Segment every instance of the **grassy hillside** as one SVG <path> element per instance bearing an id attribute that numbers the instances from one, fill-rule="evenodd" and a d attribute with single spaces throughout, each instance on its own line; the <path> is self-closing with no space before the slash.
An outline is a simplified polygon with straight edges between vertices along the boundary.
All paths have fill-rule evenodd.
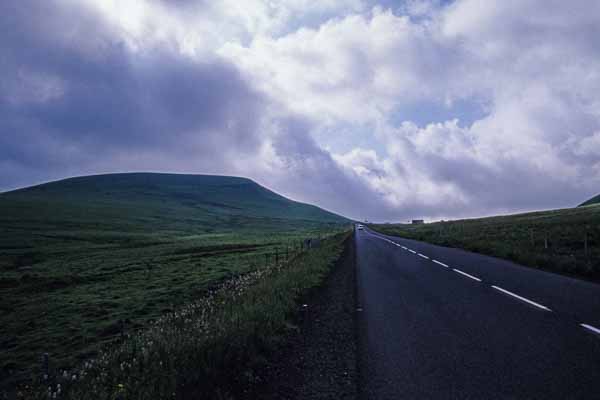
<path id="1" fill-rule="evenodd" d="M 416 225 L 398 224 L 372 225 L 372 228 L 386 234 L 395 235 L 451 247 L 456 247 L 511 260 L 524 265 L 593 280 L 600 280 L 600 205 L 593 206 L 486 218 L 462 220 Z"/>
<path id="2" fill-rule="evenodd" d="M 23 218 L 46 224 L 71 222 L 77 224 L 108 222 L 112 228 L 126 216 L 129 224 L 138 229 L 160 227 L 189 229 L 194 224 L 216 223 L 221 226 L 234 220 L 237 226 L 259 223 L 261 218 L 326 222 L 345 222 L 344 218 L 311 205 L 292 201 L 269 190 L 246 178 L 221 176 L 135 173 L 102 175 L 73 178 L 0 194 L 4 215 L 14 214 L 21 222 Z"/>
<path id="3" fill-rule="evenodd" d="M 54 368 L 71 368 L 96 353 L 102 346 L 123 334 L 146 326 L 148 322 L 204 295 L 212 287 L 235 276 L 262 268 L 291 254 L 300 247 L 304 238 L 328 235 L 347 228 L 346 219 L 313 206 L 291 201 L 268 190 L 247 179 L 231 177 L 159 174 L 115 174 L 70 179 L 0 194 L 0 387 L 26 378 L 39 367 L 39 356 L 48 351 Z"/>
<path id="4" fill-rule="evenodd" d="M 286 261 L 272 265 L 230 280 L 206 296 L 162 316 L 151 325 L 112 345 L 99 357 L 77 369 L 69 371 L 66 377 L 54 374 L 39 390 L 40 396 L 30 395 L 24 397 L 45 399 L 48 391 L 58 393 L 61 386 L 60 398 L 75 400 L 154 399 L 236 399 L 258 398 L 254 389 L 261 384 L 261 371 L 268 367 L 269 357 L 286 345 L 286 335 L 298 329 L 296 316 L 304 309 L 299 302 L 310 289 L 320 285 L 342 253 L 350 235 L 350 231 L 326 238 L 318 248 L 303 251 Z"/>
<path id="5" fill-rule="evenodd" d="M 579 205 L 579 207 L 581 207 L 596 204 L 600 203 L 600 194 L 593 197 Z"/>

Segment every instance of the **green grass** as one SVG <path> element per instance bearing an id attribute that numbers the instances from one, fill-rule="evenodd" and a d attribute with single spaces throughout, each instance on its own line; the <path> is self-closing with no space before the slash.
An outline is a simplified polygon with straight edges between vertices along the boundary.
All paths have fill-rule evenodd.
<path id="1" fill-rule="evenodd" d="M 298 329 L 293 325 L 294 317 L 303 307 L 298 301 L 310 289 L 319 286 L 343 251 L 344 243 L 350 232 L 330 236 L 321 242 L 321 247 L 298 253 L 286 260 L 230 280 L 209 295 L 165 315 L 146 328 L 109 347 L 96 358 L 67 373 L 53 373 L 49 381 L 44 382 L 41 391 L 30 393 L 28 397 L 46 398 L 48 385 L 53 393 L 60 385 L 63 399 L 164 399 L 168 398 L 189 399 L 243 398 L 248 396 L 257 378 L 256 372 L 265 366 L 269 355 L 279 348 L 288 331 Z"/>
<path id="2" fill-rule="evenodd" d="M 584 207 L 484 218 L 441 222 L 422 225 L 395 224 L 369 225 L 379 232 L 451 247 L 455 247 L 511 260 L 524 265 L 591 280 L 600 281 L 600 205 L 592 205 Z"/>
<path id="3" fill-rule="evenodd" d="M 272 264 L 275 256 L 266 259 L 265 254 L 292 252 L 304 238 L 328 235 L 348 228 L 348 220 L 312 206 L 290 201 L 248 180 L 240 178 L 158 174 L 120 174 L 72 179 L 0 195 L 0 390 L 37 377 L 41 354 L 48 352 L 54 368 L 72 370 L 120 337 L 122 332 L 129 333 L 142 329 L 169 312 L 204 297 L 211 289 L 224 282 Z"/>
<path id="4" fill-rule="evenodd" d="M 579 205 L 579 207 L 581 207 L 596 204 L 600 203 L 600 194 L 591 198 Z"/>

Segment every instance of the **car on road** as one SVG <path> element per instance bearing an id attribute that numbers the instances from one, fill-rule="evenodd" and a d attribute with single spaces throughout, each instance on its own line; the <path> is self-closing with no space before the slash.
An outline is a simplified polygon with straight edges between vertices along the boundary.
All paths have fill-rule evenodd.
<path id="1" fill-rule="evenodd" d="M 359 224 L 357 227 L 358 230 L 363 230 L 364 229 L 363 225 Z"/>

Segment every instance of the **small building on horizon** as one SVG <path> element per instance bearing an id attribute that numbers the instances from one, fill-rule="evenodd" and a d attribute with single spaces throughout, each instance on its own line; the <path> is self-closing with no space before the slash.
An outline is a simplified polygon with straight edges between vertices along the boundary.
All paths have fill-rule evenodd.
<path id="1" fill-rule="evenodd" d="M 423 224 L 425 223 L 423 219 L 413 219 L 412 222 L 412 224 Z"/>

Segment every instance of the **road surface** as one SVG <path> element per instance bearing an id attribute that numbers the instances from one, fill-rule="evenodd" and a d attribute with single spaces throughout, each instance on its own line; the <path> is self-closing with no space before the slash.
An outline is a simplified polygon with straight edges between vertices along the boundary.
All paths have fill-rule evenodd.
<path id="1" fill-rule="evenodd" d="M 380 234 L 365 228 L 357 231 L 356 240 L 360 388 L 363 399 L 600 399 L 600 285 L 520 266 L 507 261 L 468 252 Z"/>

